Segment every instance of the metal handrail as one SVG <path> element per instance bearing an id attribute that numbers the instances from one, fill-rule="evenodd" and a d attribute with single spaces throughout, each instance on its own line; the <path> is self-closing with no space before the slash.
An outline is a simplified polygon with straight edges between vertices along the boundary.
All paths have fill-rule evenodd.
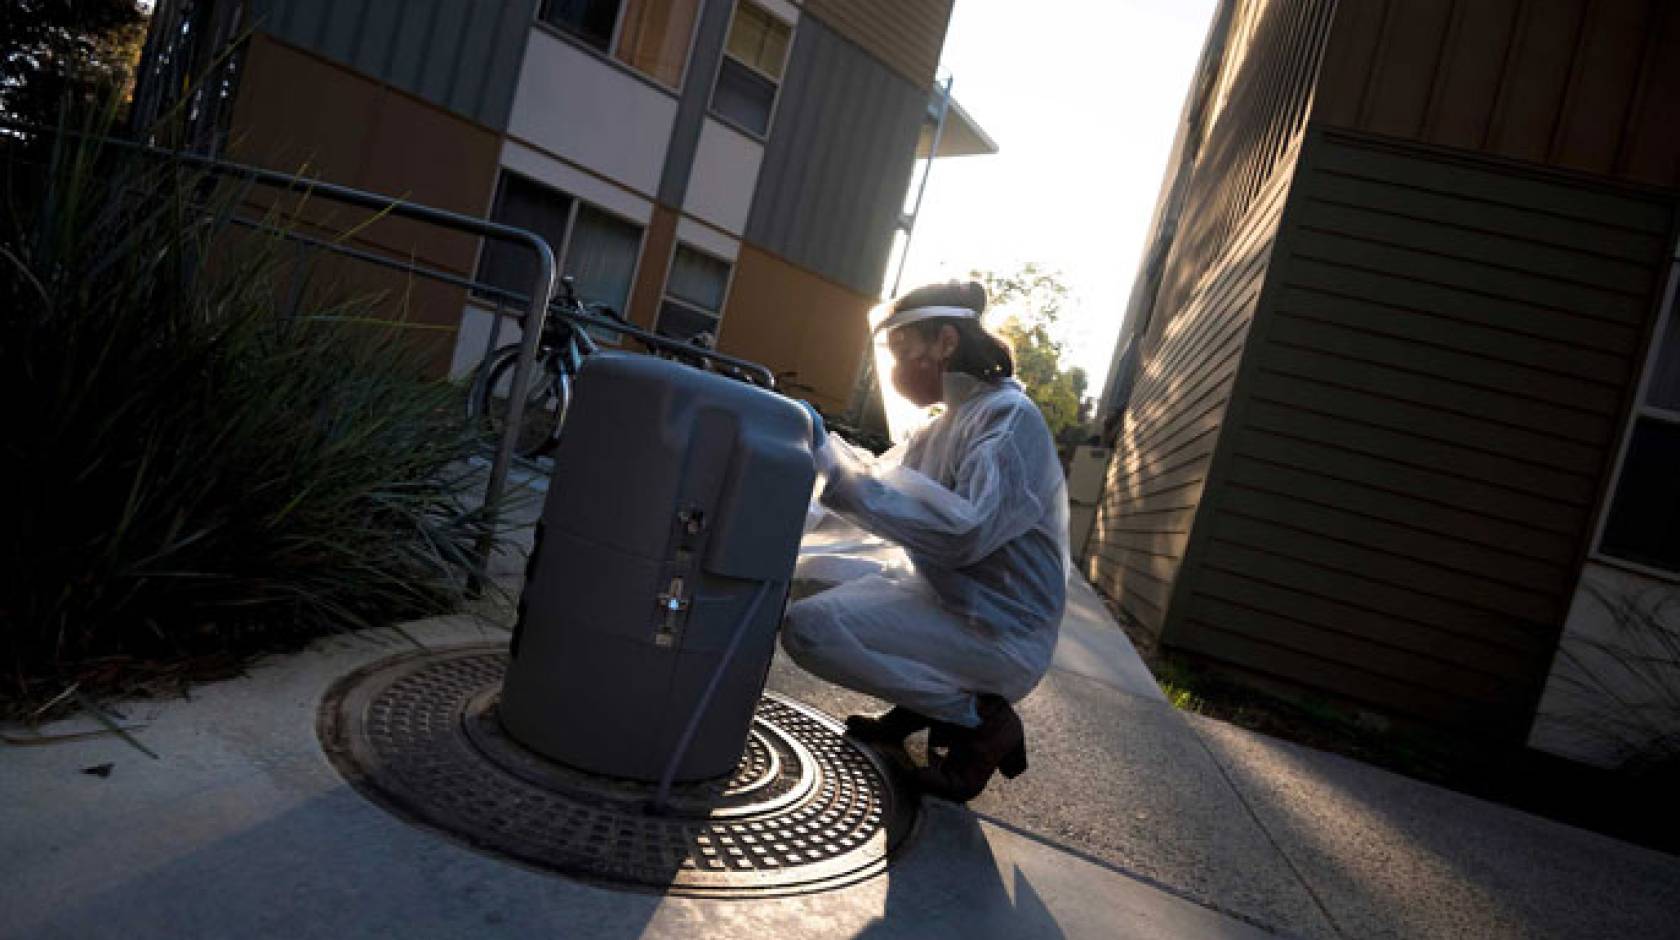
<path id="1" fill-rule="evenodd" d="M 258 184 L 286 190 L 301 190 L 343 203 L 437 225 L 454 230 L 526 244 L 537 254 L 538 272 L 532 286 L 524 322 L 528 327 L 523 334 L 512 380 L 514 388 L 526 388 L 542 334 L 548 308 L 557 285 L 557 264 L 554 252 L 543 237 L 531 231 L 348 186 L 306 179 L 295 175 L 116 138 L 5 120 L 0 124 L 33 132 L 62 133 L 77 137 L 92 137 L 104 144 L 191 166 L 215 175 L 249 180 Z M 485 492 L 485 505 L 494 505 L 504 492 L 522 416 L 517 408 L 510 410 L 494 455 Z M 486 528 L 477 548 L 486 570 L 494 544 L 494 524 Z M 329 245 L 332 250 L 357 251 Z"/>
<path id="2" fill-rule="evenodd" d="M 526 294 L 456 274 L 449 271 L 352 247 L 260 221 L 234 216 L 232 221 L 270 235 L 339 254 L 352 259 L 427 278 L 489 296 L 496 301 L 496 316 L 503 316 L 504 304 L 527 305 L 530 298 Z M 776 374 L 762 364 L 742 359 L 649 331 L 627 321 L 590 313 L 587 308 L 579 309 L 557 300 L 551 300 L 548 306 L 549 316 L 558 316 L 578 325 L 631 336 L 647 347 L 661 349 L 679 356 L 705 359 L 755 376 L 759 385 L 771 389 L 780 388 Z M 513 313 L 513 318 L 523 326 L 524 315 Z"/>
<path id="3" fill-rule="evenodd" d="M 322 196 L 332 200 L 469 233 L 524 243 L 538 254 L 539 270 L 529 295 L 464 277 L 446 270 L 397 259 L 236 215 L 229 216 L 234 222 L 363 262 L 416 274 L 497 298 L 494 325 L 488 342 L 493 349 L 505 302 L 523 304 L 526 312 L 516 317 L 523 330 L 511 388 L 526 388 L 549 314 L 559 315 L 574 324 L 632 336 L 650 349 L 661 349 L 679 357 L 703 359 L 758 378 L 761 386 L 773 390 L 778 386 L 773 372 L 764 366 L 647 331 L 628 322 L 591 314 L 577 305 L 555 303 L 554 293 L 559 285 L 557 259 L 544 238 L 533 231 L 368 191 L 178 150 L 162 148 L 123 139 L 0 119 L 0 125 L 37 132 L 63 133 L 77 137 L 96 137 L 102 143 L 191 166 L 216 175 L 248 180 L 256 184 Z M 521 409 L 509 409 L 493 458 L 484 497 L 486 505 L 495 505 L 505 490 L 522 418 Z M 476 546 L 486 572 L 496 533 L 493 520 Z M 577 332 L 590 352 L 596 349 L 585 330 Z"/>

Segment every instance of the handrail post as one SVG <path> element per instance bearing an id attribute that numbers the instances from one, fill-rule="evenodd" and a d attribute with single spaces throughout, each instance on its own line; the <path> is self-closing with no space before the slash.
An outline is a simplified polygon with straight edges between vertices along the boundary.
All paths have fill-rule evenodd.
<path id="1" fill-rule="evenodd" d="M 539 271 L 531 292 L 518 355 L 512 377 L 509 410 L 493 459 L 483 504 L 493 511 L 504 490 L 519 433 L 524 403 L 523 397 L 544 329 L 548 304 L 556 287 L 556 260 L 553 252 L 544 239 L 531 233 L 521 232 L 522 236 L 538 253 Z M 494 548 L 494 527 L 487 529 L 480 538 L 478 552 L 484 575 L 488 580 L 490 558 Z"/>

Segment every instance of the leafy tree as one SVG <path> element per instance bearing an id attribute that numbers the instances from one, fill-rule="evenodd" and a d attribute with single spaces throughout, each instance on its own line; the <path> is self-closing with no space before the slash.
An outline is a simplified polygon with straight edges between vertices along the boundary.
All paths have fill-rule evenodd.
<path id="1" fill-rule="evenodd" d="M 0 114 L 8 121 L 52 126 L 65 106 L 96 107 L 113 99 L 125 101 L 130 96 L 147 26 L 147 11 L 135 0 L 5 0 L 0 3 Z"/>
<path id="2" fill-rule="evenodd" d="M 994 318 L 1000 313 L 1005 317 L 995 331 L 1012 346 L 1016 359 L 1016 374 L 1031 399 L 1038 405 L 1054 437 L 1061 439 L 1073 432 L 1083 437 L 1081 425 L 1089 420 L 1088 377 L 1082 367 L 1063 368 L 1064 346 L 1053 333 L 1069 291 L 1057 272 L 1049 271 L 1030 261 L 1014 273 L 1000 274 L 981 270 L 969 274 L 985 286 Z"/>

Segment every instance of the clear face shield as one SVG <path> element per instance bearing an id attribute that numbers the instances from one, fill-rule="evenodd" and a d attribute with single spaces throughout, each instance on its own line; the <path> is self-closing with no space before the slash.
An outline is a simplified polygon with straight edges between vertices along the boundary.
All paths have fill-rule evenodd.
<path id="1" fill-rule="evenodd" d="M 872 360 L 881 395 L 890 438 L 895 444 L 902 443 L 912 430 L 928 421 L 929 411 L 912 403 L 897 391 L 892 381 L 895 360 L 888 342 L 890 330 L 879 328 L 892 312 L 891 302 L 882 302 L 868 311 L 868 322 L 871 333 L 871 348 Z"/>
<path id="2" fill-rule="evenodd" d="M 871 333 L 873 362 L 881 393 L 890 437 L 895 444 L 902 443 L 913 430 L 930 420 L 937 412 L 938 405 L 931 408 L 920 406 L 909 400 L 896 389 L 892 380 L 896 360 L 892 352 L 889 338 L 896 328 L 927 319 L 942 317 L 975 317 L 974 311 L 959 307 L 931 306 L 902 311 L 894 317 L 891 301 L 885 301 L 872 308 L 867 315 Z"/>

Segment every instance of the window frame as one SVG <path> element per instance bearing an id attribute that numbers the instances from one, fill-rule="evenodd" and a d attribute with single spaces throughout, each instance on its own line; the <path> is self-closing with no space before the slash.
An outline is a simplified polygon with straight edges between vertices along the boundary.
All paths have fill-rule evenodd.
<path id="1" fill-rule="evenodd" d="M 485 215 L 486 221 L 497 222 L 496 213 L 505 191 L 505 178 L 516 177 L 526 183 L 558 194 L 569 201 L 565 216 L 561 244 L 550 246 L 555 256 L 555 278 L 562 276 L 566 255 L 569 249 L 581 199 L 527 174 L 499 165 L 498 173 L 491 191 L 491 199 Z M 481 236 L 471 275 L 474 286 L 468 289 L 468 296 L 473 302 L 496 309 L 505 308 L 510 301 L 484 295 L 478 287 L 486 286 L 502 290 L 508 289 L 485 280 L 480 276 L 491 241 L 506 241 Z M 515 316 L 523 315 L 521 311 L 516 311 Z"/>
<path id="2" fill-rule="evenodd" d="M 735 0 L 731 7 L 730 21 L 707 95 L 706 112 L 709 117 L 758 142 L 767 142 L 774 130 L 788 67 L 791 61 L 799 22 L 789 22 L 766 6 L 747 0 Z M 728 50 L 728 39 L 733 30 L 736 15 L 742 5 L 752 6 L 774 22 L 783 25 L 789 32 L 782 58 L 782 78 L 773 77 L 757 67 L 733 56 Z M 715 109 L 714 102 L 717 90 L 726 62 L 731 62 L 772 85 L 774 90 L 765 124 L 765 130 L 761 133 L 746 127 Z"/>
<path id="3" fill-rule="evenodd" d="M 731 260 L 692 243 L 674 238 L 660 290 L 659 301 L 650 331 L 662 336 L 659 330 L 666 303 L 672 303 L 701 315 L 712 317 L 714 321 L 713 339 L 720 338 L 726 309 L 738 267 L 738 259 Z M 705 310 L 693 303 L 671 294 L 669 288 L 677 254 L 682 250 L 687 250 L 707 259 L 724 265 L 727 270 L 718 310 L 714 312 Z"/>
<path id="4" fill-rule="evenodd" d="M 685 46 L 683 63 L 675 84 L 670 85 L 618 58 L 614 53 L 622 36 L 626 11 L 632 0 L 620 0 L 606 51 L 599 50 L 574 33 L 548 19 L 546 14 L 554 0 L 544 0 L 535 6 L 534 25 L 570 45 L 651 86 L 664 93 L 680 98 L 690 73 L 706 0 L 696 0 L 696 11 Z"/>
<path id="5" fill-rule="evenodd" d="M 629 320 L 628 311 L 642 267 L 650 226 L 610 207 L 597 204 L 530 175 L 505 166 L 498 166 L 498 174 L 486 215 L 487 221 L 494 221 L 498 195 L 502 192 L 504 178 L 512 176 L 569 200 L 561 244 L 550 246 L 555 254 L 555 281 L 564 276 L 580 210 L 583 206 L 636 228 L 639 234 L 629 281 L 629 289 L 618 313 Z M 503 314 L 518 320 L 526 313 L 523 308 L 510 307 L 510 301 L 483 294 L 478 289 L 479 285 L 502 289 L 479 278 L 491 237 L 479 238 L 479 245 L 472 269 L 473 286 L 466 291 L 468 301 L 493 316 L 499 311 L 509 311 Z M 603 341 L 615 346 L 622 344 L 623 333 L 615 333 L 614 337 Z M 602 340 L 601 331 L 591 329 L 591 335 Z"/>
<path id="6" fill-rule="evenodd" d="M 1650 336 L 1649 346 L 1638 380 L 1630 413 L 1623 427 L 1608 484 L 1598 510 L 1588 560 L 1667 582 L 1680 584 L 1680 572 L 1622 558 L 1604 551 L 1603 539 L 1621 482 L 1624 468 L 1637 425 L 1643 420 L 1680 427 L 1680 412 L 1646 402 L 1650 384 L 1657 370 L 1668 328 L 1680 329 L 1680 320 L 1675 311 L 1677 295 L 1680 291 L 1680 241 L 1670 253 L 1665 287 L 1656 322 Z"/>

